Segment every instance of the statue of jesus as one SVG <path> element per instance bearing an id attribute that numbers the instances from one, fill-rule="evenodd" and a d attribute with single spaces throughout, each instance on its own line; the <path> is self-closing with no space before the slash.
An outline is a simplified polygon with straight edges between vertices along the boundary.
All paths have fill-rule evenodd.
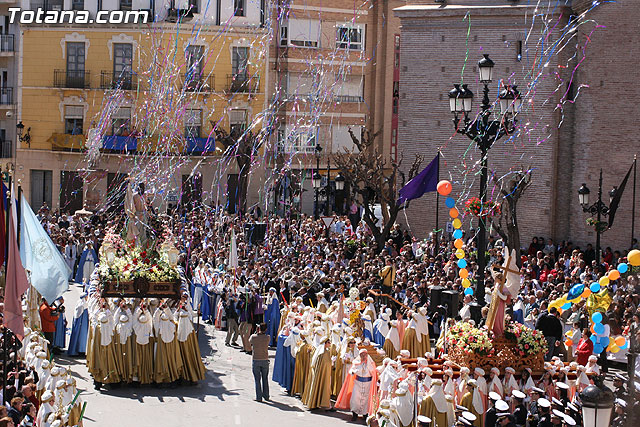
<path id="1" fill-rule="evenodd" d="M 147 204 L 145 196 L 145 186 L 143 182 L 138 184 L 137 192 L 133 195 L 132 182 L 127 185 L 127 191 L 125 203 L 125 207 L 127 216 L 127 241 L 133 242 L 140 247 L 145 247 L 147 243 Z"/>
<path id="2" fill-rule="evenodd" d="M 512 251 L 510 256 L 507 248 L 505 248 L 505 261 L 503 265 L 493 265 L 499 270 L 492 273 L 495 284 L 493 289 L 491 302 L 486 322 L 488 329 L 492 331 L 496 337 L 502 337 L 504 333 L 505 321 L 505 310 L 507 306 L 517 294 L 520 288 L 520 272 L 515 263 L 515 250 Z"/>

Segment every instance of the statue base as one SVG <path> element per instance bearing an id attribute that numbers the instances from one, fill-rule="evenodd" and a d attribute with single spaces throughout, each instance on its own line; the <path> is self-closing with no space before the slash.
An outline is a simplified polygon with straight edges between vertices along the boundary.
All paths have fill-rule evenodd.
<path id="1" fill-rule="evenodd" d="M 535 376 L 543 373 L 544 363 L 544 353 L 532 354 L 525 356 L 520 356 L 516 343 L 503 337 L 493 339 L 493 351 L 489 354 L 484 355 L 476 353 L 465 354 L 462 350 L 457 347 L 452 348 L 444 358 L 461 366 L 466 366 L 472 371 L 477 367 L 482 368 L 487 374 L 492 367 L 498 367 L 503 374 L 505 368 L 512 367 L 518 375 L 526 368 L 530 368 Z"/>

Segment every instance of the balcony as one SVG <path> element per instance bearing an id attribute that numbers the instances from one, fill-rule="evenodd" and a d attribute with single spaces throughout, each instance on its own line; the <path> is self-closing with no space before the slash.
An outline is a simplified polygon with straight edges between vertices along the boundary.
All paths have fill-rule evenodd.
<path id="1" fill-rule="evenodd" d="M 8 140 L 4 139 L 6 140 L 0 140 L 0 158 L 6 159 L 7 158 L 13 158 L 12 141 Z"/>
<path id="2" fill-rule="evenodd" d="M 192 137 L 186 137 L 186 142 L 185 147 L 184 154 L 201 156 L 209 154 L 216 154 L 221 155 L 222 151 L 220 147 L 217 146 L 215 139 L 212 136 L 208 138 Z"/>
<path id="3" fill-rule="evenodd" d="M 10 34 L 2 34 L 0 37 L 0 56 L 11 56 L 14 52 L 15 47 L 14 42 L 14 35 Z"/>
<path id="4" fill-rule="evenodd" d="M 54 151 L 67 151 L 76 152 L 81 151 L 85 149 L 85 137 L 83 134 L 75 135 L 59 133 L 53 133 L 47 141 L 51 143 L 51 149 Z"/>
<path id="5" fill-rule="evenodd" d="M 251 79 L 248 73 L 242 74 L 231 74 L 227 76 L 227 87 L 229 92 L 234 93 L 253 93 L 257 92 L 258 82 L 259 82 L 258 78 Z"/>
<path id="6" fill-rule="evenodd" d="M 120 73 L 115 73 L 115 76 L 113 72 L 103 70 L 101 73 L 101 89 L 112 89 L 133 90 L 137 90 L 138 86 L 137 75 L 130 72 Z"/>
<path id="7" fill-rule="evenodd" d="M 12 106 L 14 102 L 13 97 L 13 88 L 11 87 L 0 87 L 0 109 L 4 106 Z"/>
<path id="8" fill-rule="evenodd" d="M 190 92 L 213 92 L 214 88 L 214 75 L 209 75 L 205 76 L 201 74 L 194 73 L 190 73 L 181 75 L 181 80 L 183 83 L 184 90 Z"/>
<path id="9" fill-rule="evenodd" d="M 125 151 L 134 152 L 137 150 L 138 138 L 133 136 L 127 136 L 107 135 L 103 137 L 103 144 L 102 148 L 105 150 L 116 151 L 120 152 Z"/>
<path id="10" fill-rule="evenodd" d="M 345 103 L 360 103 L 364 102 L 364 98 L 362 96 L 344 95 L 335 95 L 334 97 L 336 102 Z"/>
<path id="11" fill-rule="evenodd" d="M 61 88 L 69 88 L 86 89 L 90 88 L 90 72 L 88 71 L 57 70 L 54 70 L 54 87 Z"/>

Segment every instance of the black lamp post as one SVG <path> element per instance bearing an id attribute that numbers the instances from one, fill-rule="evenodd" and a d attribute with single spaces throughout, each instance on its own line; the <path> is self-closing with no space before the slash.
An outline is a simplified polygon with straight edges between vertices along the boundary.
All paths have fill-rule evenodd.
<path id="1" fill-rule="evenodd" d="M 330 156 L 328 156 L 327 161 L 327 180 L 325 189 L 326 197 L 325 211 L 325 215 L 328 216 L 331 214 L 331 189 L 330 184 L 331 180 L 330 176 L 331 170 L 330 160 Z"/>
<path id="2" fill-rule="evenodd" d="M 602 202 L 602 170 L 600 168 L 598 194 L 598 199 L 594 204 L 589 206 L 589 197 L 590 191 L 584 182 L 578 190 L 578 195 L 580 203 L 584 212 L 592 215 L 596 215 L 596 222 L 594 226 L 596 232 L 596 236 L 595 259 L 597 264 L 600 264 L 600 251 L 601 233 L 605 231 L 608 224 L 601 221 L 603 216 L 608 216 L 610 210 L 609 207 Z M 615 196 L 617 189 L 615 187 L 609 192 L 610 202 L 611 202 Z"/>
<path id="3" fill-rule="evenodd" d="M 319 173 L 320 163 L 320 158 L 322 147 L 317 143 L 315 147 L 316 155 L 316 170 L 312 176 L 312 185 L 314 189 L 315 195 L 314 219 L 319 219 L 319 191 L 321 184 L 321 177 Z"/>
<path id="4" fill-rule="evenodd" d="M 31 140 L 30 132 L 31 128 L 29 127 L 27 128 L 27 132 L 24 136 L 23 134 L 23 130 L 24 132 L 25 125 L 24 125 L 21 120 L 16 126 L 19 141 L 27 143 L 26 144 L 30 149 L 30 138 Z"/>
<path id="5" fill-rule="evenodd" d="M 345 179 L 343 175 L 339 172 L 335 179 L 334 178 L 336 193 L 336 198 L 338 195 L 343 196 L 343 194 L 345 183 Z M 339 215 L 343 214 L 342 208 L 343 202 L 344 202 L 343 197 L 340 197 L 340 203 L 336 203 L 337 211 Z"/>
<path id="6" fill-rule="evenodd" d="M 488 86 L 492 81 L 492 74 L 494 63 L 487 54 L 478 62 L 480 81 L 484 87 L 481 111 L 475 119 L 471 120 L 468 115 L 472 110 L 473 93 L 468 88 L 466 84 L 454 85 L 454 89 L 449 92 L 450 111 L 455 115 L 453 121 L 456 132 L 465 135 L 475 142 L 481 151 L 480 199 L 483 205 L 486 201 L 486 190 L 488 177 L 487 162 L 487 154 L 493 143 L 501 138 L 514 132 L 517 121 L 515 117 L 519 112 L 522 104 L 522 99 L 515 85 L 506 85 L 499 95 L 501 113 L 491 120 L 491 106 Z M 484 279 L 486 264 L 485 252 L 486 246 L 486 223 L 479 217 L 479 226 L 477 252 L 478 272 L 476 286 L 476 296 L 480 304 L 484 305 L 485 288 Z"/>
<path id="7" fill-rule="evenodd" d="M 582 403 L 582 415 L 584 427 L 602 427 L 609 426 L 614 402 L 614 396 L 610 389 L 600 383 L 597 385 L 590 385 L 583 390 L 580 394 L 580 399 Z"/>

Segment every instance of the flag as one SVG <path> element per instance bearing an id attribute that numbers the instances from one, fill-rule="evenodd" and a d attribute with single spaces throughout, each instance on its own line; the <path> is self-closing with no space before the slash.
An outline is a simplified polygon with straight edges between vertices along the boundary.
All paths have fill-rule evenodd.
<path id="1" fill-rule="evenodd" d="M 230 246 L 229 259 L 228 266 L 230 269 L 234 269 L 238 268 L 238 264 L 237 245 L 236 241 L 235 230 L 232 229 L 232 233 Z"/>
<path id="2" fill-rule="evenodd" d="M 7 230 L 6 229 L 5 216 L 6 209 L 5 211 L 4 203 L 0 203 L 0 265 L 4 264 L 7 254 L 7 248 L 5 247 L 6 235 Z M 1 191 L 3 191 L 5 187 L 3 183 Z M 6 200 L 6 191 L 4 197 Z"/>
<path id="3" fill-rule="evenodd" d="M 21 339 L 24 337 L 24 326 L 21 296 L 27 291 L 29 284 L 25 270 L 21 262 L 15 232 L 15 228 L 13 227 L 14 219 L 13 215 L 10 215 L 9 242 L 6 275 L 6 280 L 4 318 L 4 323 L 10 330 Z"/>
<path id="4" fill-rule="evenodd" d="M 21 201 L 20 246 L 20 254 L 24 268 L 30 272 L 31 285 L 51 304 L 69 288 L 68 281 L 71 272 L 62 256 L 40 223 L 23 195 Z"/>
<path id="5" fill-rule="evenodd" d="M 633 163 L 629 170 L 624 178 L 622 182 L 616 191 L 612 201 L 611 202 L 609 212 L 609 223 L 608 228 L 611 228 L 613 224 L 616 212 L 618 207 L 626 185 L 631 172 L 633 168 Z"/>
<path id="6" fill-rule="evenodd" d="M 431 161 L 428 166 L 412 179 L 403 187 L 399 191 L 400 196 L 397 202 L 399 205 L 407 201 L 421 197 L 424 193 L 436 191 L 439 177 L 439 154 Z"/>

